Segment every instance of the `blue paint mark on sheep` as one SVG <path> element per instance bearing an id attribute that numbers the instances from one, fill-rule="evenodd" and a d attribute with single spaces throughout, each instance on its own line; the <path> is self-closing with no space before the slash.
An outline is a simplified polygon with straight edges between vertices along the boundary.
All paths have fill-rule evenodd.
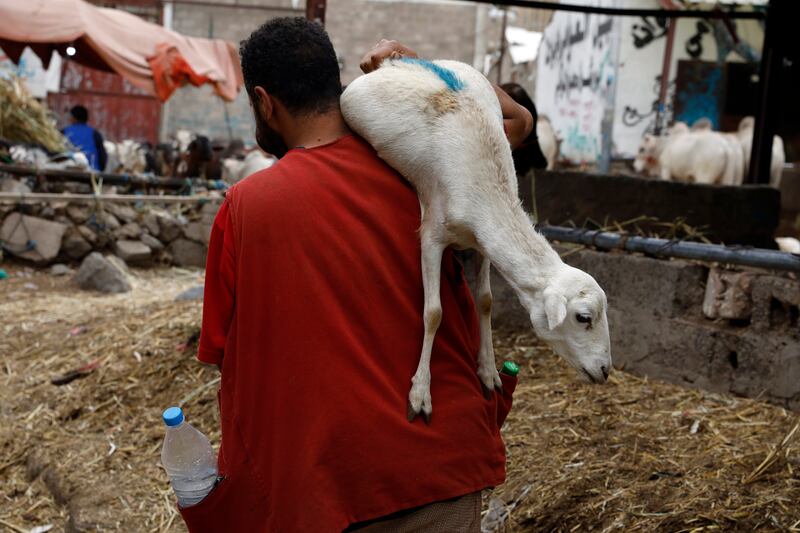
<path id="1" fill-rule="evenodd" d="M 438 76 L 447 86 L 451 91 L 459 91 L 464 88 L 464 82 L 451 70 L 440 66 L 430 61 L 416 58 L 402 58 L 401 61 L 421 66 L 429 70 Z"/>

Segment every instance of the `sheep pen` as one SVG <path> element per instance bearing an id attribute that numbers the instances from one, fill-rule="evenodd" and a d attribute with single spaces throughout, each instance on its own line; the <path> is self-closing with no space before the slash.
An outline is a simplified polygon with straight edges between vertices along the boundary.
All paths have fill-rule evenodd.
<path id="1" fill-rule="evenodd" d="M 200 325 L 201 305 L 199 301 L 174 301 L 177 294 L 202 282 L 202 271 L 178 269 L 134 270 L 136 282 L 132 293 L 109 296 L 80 294 L 67 279 L 13 265 L 0 293 L 2 323 L 0 377 L 0 476 L 3 480 L 0 530 L 27 532 L 37 526 L 53 525 L 53 531 L 185 531 L 158 456 L 164 431 L 159 417 L 163 406 L 181 402 L 190 420 L 218 443 L 217 371 L 194 361 L 195 337 Z M 498 363 L 511 358 L 522 366 L 513 408 L 503 430 L 508 459 L 506 484 L 484 495 L 484 526 L 487 531 L 800 531 L 800 446 L 798 414 L 757 401 L 709 393 L 636 377 L 623 371 L 613 372 L 608 385 L 600 388 L 579 383 L 572 371 L 529 333 L 499 329 L 494 338 Z"/>

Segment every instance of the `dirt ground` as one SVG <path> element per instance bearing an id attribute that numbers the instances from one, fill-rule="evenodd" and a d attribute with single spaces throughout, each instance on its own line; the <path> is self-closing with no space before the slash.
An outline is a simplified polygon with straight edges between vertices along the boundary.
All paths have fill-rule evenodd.
<path id="1" fill-rule="evenodd" d="M 4 265 L 12 276 L 0 283 L 0 531 L 28 532 L 34 527 L 52 525 L 51 531 L 185 531 L 159 460 L 163 430 L 159 415 L 165 406 L 182 403 L 191 422 L 217 442 L 219 438 L 215 393 L 217 385 L 216 371 L 193 361 L 193 336 L 200 326 L 200 302 L 174 302 L 175 295 L 202 282 L 202 272 L 176 269 L 136 271 L 137 283 L 132 293 L 108 296 L 77 291 L 66 278 Z M 528 333 L 496 332 L 497 360 L 514 359 L 522 366 L 514 407 L 503 430 L 508 452 L 507 484 L 485 494 L 484 525 L 487 531 L 800 531 L 800 438 L 785 438 L 798 423 L 798 415 L 757 401 L 705 393 L 615 372 L 606 387 L 582 385 L 572 372 Z M 94 369 L 63 386 L 52 382 L 87 364 Z"/>

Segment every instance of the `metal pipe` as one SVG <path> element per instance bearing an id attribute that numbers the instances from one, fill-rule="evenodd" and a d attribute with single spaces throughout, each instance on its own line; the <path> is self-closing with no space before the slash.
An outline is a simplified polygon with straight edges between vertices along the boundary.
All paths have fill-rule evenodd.
<path id="1" fill-rule="evenodd" d="M 659 9 L 615 8 L 558 3 L 554 3 L 550 1 L 524 0 L 469 0 L 476 3 L 533 8 L 556 11 L 563 11 L 594 14 L 602 14 L 615 16 L 682 18 L 721 19 L 735 20 L 740 19 L 765 19 L 765 14 L 758 11 L 741 12 L 708 10 L 678 10 L 674 11 Z"/>
<path id="2" fill-rule="evenodd" d="M 194 186 L 202 186 L 209 189 L 220 190 L 227 188 L 227 184 L 220 181 L 205 180 L 197 178 L 173 178 L 139 175 L 123 175 L 100 172 L 89 172 L 84 170 L 39 168 L 33 166 L 13 165 L 0 163 L 0 172 L 24 176 L 44 177 L 55 180 L 83 182 L 91 184 L 93 179 L 97 181 L 102 180 L 104 184 L 117 185 L 130 185 L 146 187 L 155 187 L 171 189 L 182 189 Z"/>
<path id="3" fill-rule="evenodd" d="M 607 250 L 618 249 L 661 257 L 672 257 L 733 264 L 776 270 L 800 272 L 800 255 L 774 250 L 738 247 L 634 236 L 627 236 L 609 232 L 556 226 L 542 225 L 536 229 L 549 240 L 581 244 Z"/>
<path id="4" fill-rule="evenodd" d="M 0 203 L 38 203 L 60 201 L 65 201 L 81 203 L 112 202 L 137 202 L 160 203 L 188 203 L 221 202 L 224 198 L 220 196 L 215 197 L 205 196 L 154 195 L 117 195 L 67 194 L 45 193 L 30 193 L 0 192 Z"/>

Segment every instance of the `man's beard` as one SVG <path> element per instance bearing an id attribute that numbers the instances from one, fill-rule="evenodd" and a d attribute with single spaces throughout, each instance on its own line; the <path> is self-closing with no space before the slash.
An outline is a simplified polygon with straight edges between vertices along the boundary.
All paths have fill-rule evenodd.
<path id="1" fill-rule="evenodd" d="M 283 139 L 276 131 L 269 127 L 259 114 L 255 112 L 256 132 L 256 140 L 259 147 L 266 152 L 273 155 L 280 160 L 289 150 Z"/>

